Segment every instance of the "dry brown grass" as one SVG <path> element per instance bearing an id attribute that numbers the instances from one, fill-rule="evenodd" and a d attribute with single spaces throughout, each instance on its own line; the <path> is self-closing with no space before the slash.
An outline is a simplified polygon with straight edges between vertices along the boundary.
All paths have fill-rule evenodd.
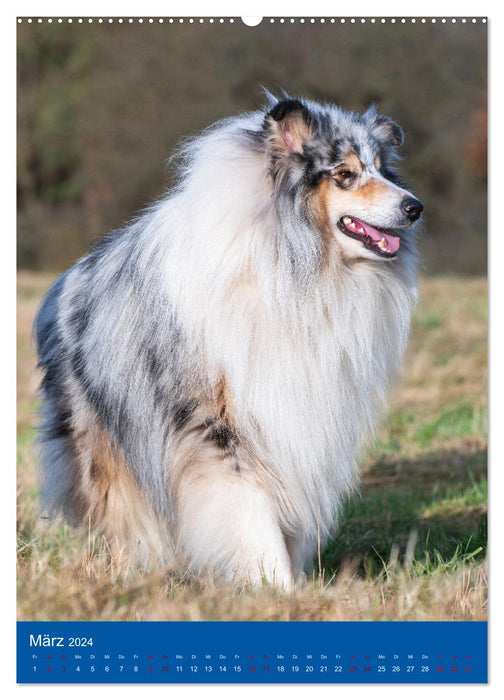
<path id="1" fill-rule="evenodd" d="M 393 514 L 386 512 L 386 498 L 396 495 L 414 527 L 441 532 L 439 542 L 469 536 L 486 515 L 485 496 L 465 477 L 480 481 L 485 473 L 486 345 L 486 282 L 481 279 L 432 279 L 424 282 L 402 382 L 394 394 L 391 414 L 380 434 L 378 444 L 364 457 L 364 508 L 347 514 L 348 539 L 339 548 L 357 552 L 361 543 L 370 540 L 381 568 L 364 575 L 356 558 L 344 556 L 335 544 L 321 557 L 327 576 L 314 573 L 305 586 L 289 596 L 266 587 L 259 591 L 239 590 L 166 572 L 146 573 L 135 569 L 126 575 L 117 570 L 103 541 L 58 522 L 42 521 L 38 513 L 36 459 L 33 443 L 35 424 L 37 374 L 30 330 L 39 299 L 53 279 L 48 275 L 20 273 L 18 303 L 18 620 L 477 620 L 486 619 L 486 563 L 464 550 L 448 548 L 445 556 L 419 564 L 410 529 L 395 533 L 406 523 L 389 525 Z M 382 539 L 385 556 L 377 551 L 378 542 L 388 527 L 396 539 L 390 547 L 387 538 Z"/>
<path id="2" fill-rule="evenodd" d="M 217 585 L 209 580 L 201 581 L 173 576 L 168 571 L 144 575 L 134 571 L 127 580 L 115 571 L 103 541 L 78 539 L 68 532 L 67 548 L 62 552 L 47 550 L 45 544 L 40 551 L 37 542 L 30 543 L 32 563 L 20 566 L 18 619 L 57 620 L 266 620 L 271 621 L 310 620 L 486 620 L 486 570 L 484 566 L 461 567 L 449 575 L 441 571 L 431 576 L 410 576 L 408 571 L 394 565 L 376 580 L 364 580 L 349 569 L 344 570 L 330 582 L 323 584 L 315 578 L 296 593 L 286 594 L 267 588 L 257 591 L 241 590 Z"/>

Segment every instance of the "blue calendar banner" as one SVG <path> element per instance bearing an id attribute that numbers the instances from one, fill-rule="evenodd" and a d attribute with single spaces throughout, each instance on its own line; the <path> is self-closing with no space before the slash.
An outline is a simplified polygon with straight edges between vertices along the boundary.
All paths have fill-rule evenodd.
<path id="1" fill-rule="evenodd" d="M 487 622 L 17 622 L 17 679 L 19 683 L 288 683 L 408 683 L 487 683 Z"/>

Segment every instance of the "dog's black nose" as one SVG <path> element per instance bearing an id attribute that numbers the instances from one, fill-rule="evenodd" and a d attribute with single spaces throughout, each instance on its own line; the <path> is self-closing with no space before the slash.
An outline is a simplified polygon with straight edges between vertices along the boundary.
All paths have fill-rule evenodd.
<path id="1" fill-rule="evenodd" d="M 405 197 L 402 201 L 401 208 L 404 213 L 411 222 L 418 220 L 424 208 L 423 204 L 418 199 L 411 197 Z"/>

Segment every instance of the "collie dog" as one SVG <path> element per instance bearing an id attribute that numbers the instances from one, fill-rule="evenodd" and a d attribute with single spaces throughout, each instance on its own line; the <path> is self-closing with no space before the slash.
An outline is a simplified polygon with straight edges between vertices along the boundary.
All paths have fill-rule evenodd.
<path id="1" fill-rule="evenodd" d="M 128 565 L 181 567 L 197 574 L 211 574 L 232 583 L 257 585 L 264 581 L 289 589 L 328 538 L 343 503 L 357 482 L 356 453 L 375 423 L 391 379 L 396 375 L 407 339 L 416 293 L 415 225 L 424 207 L 405 187 L 394 169 L 395 150 L 404 140 L 400 126 L 371 108 L 361 115 L 287 96 L 279 100 L 268 93 L 265 109 L 219 122 L 183 146 L 178 155 L 178 183 L 167 195 L 124 228 L 103 237 L 92 250 L 56 281 L 42 303 L 34 325 L 41 367 L 43 493 L 48 514 L 60 511 L 73 523 L 84 523 L 105 536 L 113 552 Z"/>

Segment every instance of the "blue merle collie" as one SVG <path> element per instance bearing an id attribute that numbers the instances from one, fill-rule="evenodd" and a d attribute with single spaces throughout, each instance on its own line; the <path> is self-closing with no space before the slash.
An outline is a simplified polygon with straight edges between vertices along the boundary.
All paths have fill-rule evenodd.
<path id="1" fill-rule="evenodd" d="M 269 582 L 289 589 L 327 540 L 342 505 L 357 480 L 356 452 L 373 426 L 405 348 L 416 291 L 414 228 L 424 206 L 407 190 L 393 168 L 395 151 L 404 138 L 398 125 L 372 108 L 358 115 L 334 106 L 289 98 L 278 100 L 269 94 L 266 109 L 216 123 L 181 148 L 178 185 L 127 227 L 108 235 L 56 281 L 43 302 L 35 323 L 42 378 L 42 439 L 43 491 L 48 512 L 62 512 L 71 523 L 82 523 L 105 536 L 115 557 L 128 565 L 179 567 L 197 574 L 211 574 L 237 584 Z"/>

